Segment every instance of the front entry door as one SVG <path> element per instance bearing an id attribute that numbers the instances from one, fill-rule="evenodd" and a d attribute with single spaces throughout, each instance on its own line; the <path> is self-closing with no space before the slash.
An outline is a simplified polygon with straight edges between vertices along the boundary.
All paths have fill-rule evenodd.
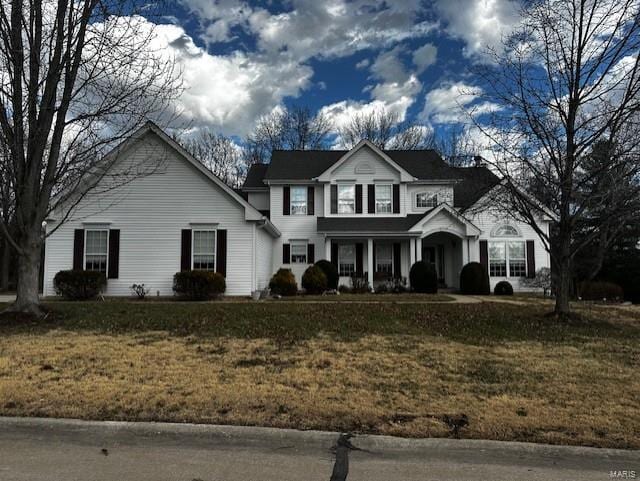
<path id="1" fill-rule="evenodd" d="M 425 262 L 430 264 L 434 267 L 436 271 L 438 276 L 438 280 L 441 286 L 444 285 L 444 250 L 443 246 L 438 246 L 437 250 L 435 246 L 423 246 L 422 258 Z"/>

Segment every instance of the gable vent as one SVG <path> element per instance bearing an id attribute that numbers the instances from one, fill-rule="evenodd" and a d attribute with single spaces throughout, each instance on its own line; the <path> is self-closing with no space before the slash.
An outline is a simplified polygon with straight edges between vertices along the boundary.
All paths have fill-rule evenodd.
<path id="1" fill-rule="evenodd" d="M 375 170 L 373 166 L 368 162 L 360 162 L 355 166 L 354 173 L 359 174 L 375 174 Z"/>

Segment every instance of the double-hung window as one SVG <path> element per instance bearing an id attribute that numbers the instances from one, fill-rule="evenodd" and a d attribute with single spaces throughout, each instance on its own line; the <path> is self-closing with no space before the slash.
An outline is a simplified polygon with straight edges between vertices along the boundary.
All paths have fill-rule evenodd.
<path id="1" fill-rule="evenodd" d="M 108 230 L 91 230 L 87 229 L 85 232 L 85 269 L 89 271 L 107 272 L 108 249 Z"/>
<path id="2" fill-rule="evenodd" d="M 201 270 L 214 271 L 215 269 L 216 230 L 193 230 L 193 248 L 192 252 L 193 270 Z"/>
<path id="3" fill-rule="evenodd" d="M 355 184 L 338 184 L 337 191 L 338 189 L 338 214 L 351 214 L 355 213 Z"/>
<path id="4" fill-rule="evenodd" d="M 352 276 L 355 272 L 355 245 L 351 244 L 346 244 L 338 246 L 338 254 L 339 276 Z"/>
<path id="5" fill-rule="evenodd" d="M 291 215 L 307 215 L 307 188 L 303 186 L 295 186 L 290 189 L 291 196 L 290 205 L 290 209 Z"/>
<path id="6" fill-rule="evenodd" d="M 391 275 L 393 274 L 393 252 L 391 244 L 376 244 L 375 248 L 376 260 L 376 264 L 375 268 L 376 272 L 379 272 Z"/>
<path id="7" fill-rule="evenodd" d="M 308 245 L 307 241 L 301 240 L 294 240 L 290 242 L 290 248 L 291 264 L 307 264 L 307 249 Z"/>
<path id="8" fill-rule="evenodd" d="M 437 195 L 425 192 L 421 192 L 416 194 L 416 208 L 432 208 L 437 206 Z"/>
<path id="9" fill-rule="evenodd" d="M 489 274 L 493 277 L 522 277 L 526 276 L 526 249 L 524 241 L 501 241 L 497 242 L 493 241 L 488 243 L 489 257 Z"/>
<path id="10" fill-rule="evenodd" d="M 392 186 L 388 184 L 375 184 L 375 207 L 376 213 L 392 213 Z"/>

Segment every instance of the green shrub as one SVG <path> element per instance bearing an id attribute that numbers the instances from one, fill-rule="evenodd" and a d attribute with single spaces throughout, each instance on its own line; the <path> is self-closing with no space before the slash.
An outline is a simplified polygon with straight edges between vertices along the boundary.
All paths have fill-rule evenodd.
<path id="1" fill-rule="evenodd" d="M 477 262 L 470 262 L 463 267 L 460 277 L 460 290 L 462 294 L 475 295 L 486 295 L 490 294 L 490 286 L 488 273 L 483 265 Z"/>
<path id="2" fill-rule="evenodd" d="M 301 283 L 307 294 L 320 294 L 327 290 L 328 283 L 327 281 L 327 277 L 321 268 L 316 265 L 311 265 L 306 270 L 303 275 Z"/>
<path id="3" fill-rule="evenodd" d="M 515 293 L 514 292 L 512 285 L 507 281 L 499 281 L 494 288 L 494 295 L 501 296 L 511 296 Z"/>
<path id="4" fill-rule="evenodd" d="M 57 294 L 69 300 L 85 300 L 95 298 L 104 288 L 107 282 L 104 273 L 94 271 L 78 270 L 64 270 L 57 273 L 54 278 L 54 287 Z"/>
<path id="5" fill-rule="evenodd" d="M 293 296 L 297 294 L 297 286 L 294 274 L 290 269 L 281 268 L 271 278 L 269 285 L 270 290 L 274 294 L 285 296 Z"/>
<path id="6" fill-rule="evenodd" d="M 437 273 L 433 265 L 423 261 L 418 261 L 411 266 L 409 278 L 412 290 L 419 293 L 437 293 L 438 286 Z"/>
<path id="7" fill-rule="evenodd" d="M 208 300 L 220 296 L 226 289 L 225 278 L 219 273 L 208 271 L 202 271 L 196 270 L 192 271 L 185 271 L 179 272 L 174 275 L 173 291 L 182 298 L 190 300 Z"/>
<path id="8" fill-rule="evenodd" d="M 326 277 L 327 281 L 327 289 L 338 289 L 339 276 L 337 269 L 334 264 L 327 260 L 322 259 L 315 263 L 315 266 L 319 267 L 324 273 Z"/>
<path id="9" fill-rule="evenodd" d="M 584 300 L 623 300 L 624 294 L 622 287 L 612 282 L 600 281 L 586 281 L 579 284 L 579 295 Z"/>

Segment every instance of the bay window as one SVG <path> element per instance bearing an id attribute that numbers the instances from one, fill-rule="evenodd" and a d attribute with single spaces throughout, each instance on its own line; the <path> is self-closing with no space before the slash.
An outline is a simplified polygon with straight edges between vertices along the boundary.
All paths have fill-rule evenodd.
<path id="1" fill-rule="evenodd" d="M 193 230 L 193 237 L 192 262 L 194 270 L 199 270 L 214 271 L 215 269 L 216 230 Z"/>
<path id="2" fill-rule="evenodd" d="M 85 270 L 107 273 L 108 244 L 108 230 L 87 229 L 85 232 Z"/>
<path id="3" fill-rule="evenodd" d="M 349 184 L 347 185 L 343 184 L 339 184 L 337 189 L 338 191 L 338 214 L 351 214 L 355 213 L 355 184 Z"/>
<path id="4" fill-rule="evenodd" d="M 392 213 L 392 186 L 388 184 L 384 185 L 375 184 L 375 209 L 376 213 Z"/>
<path id="5" fill-rule="evenodd" d="M 352 276 L 355 272 L 355 245 L 351 244 L 347 244 L 343 245 L 338 245 L 338 256 L 339 276 Z"/>
<path id="6" fill-rule="evenodd" d="M 307 188 L 303 186 L 295 186 L 290 189 L 291 196 L 290 203 L 290 209 L 291 215 L 307 215 Z"/>

